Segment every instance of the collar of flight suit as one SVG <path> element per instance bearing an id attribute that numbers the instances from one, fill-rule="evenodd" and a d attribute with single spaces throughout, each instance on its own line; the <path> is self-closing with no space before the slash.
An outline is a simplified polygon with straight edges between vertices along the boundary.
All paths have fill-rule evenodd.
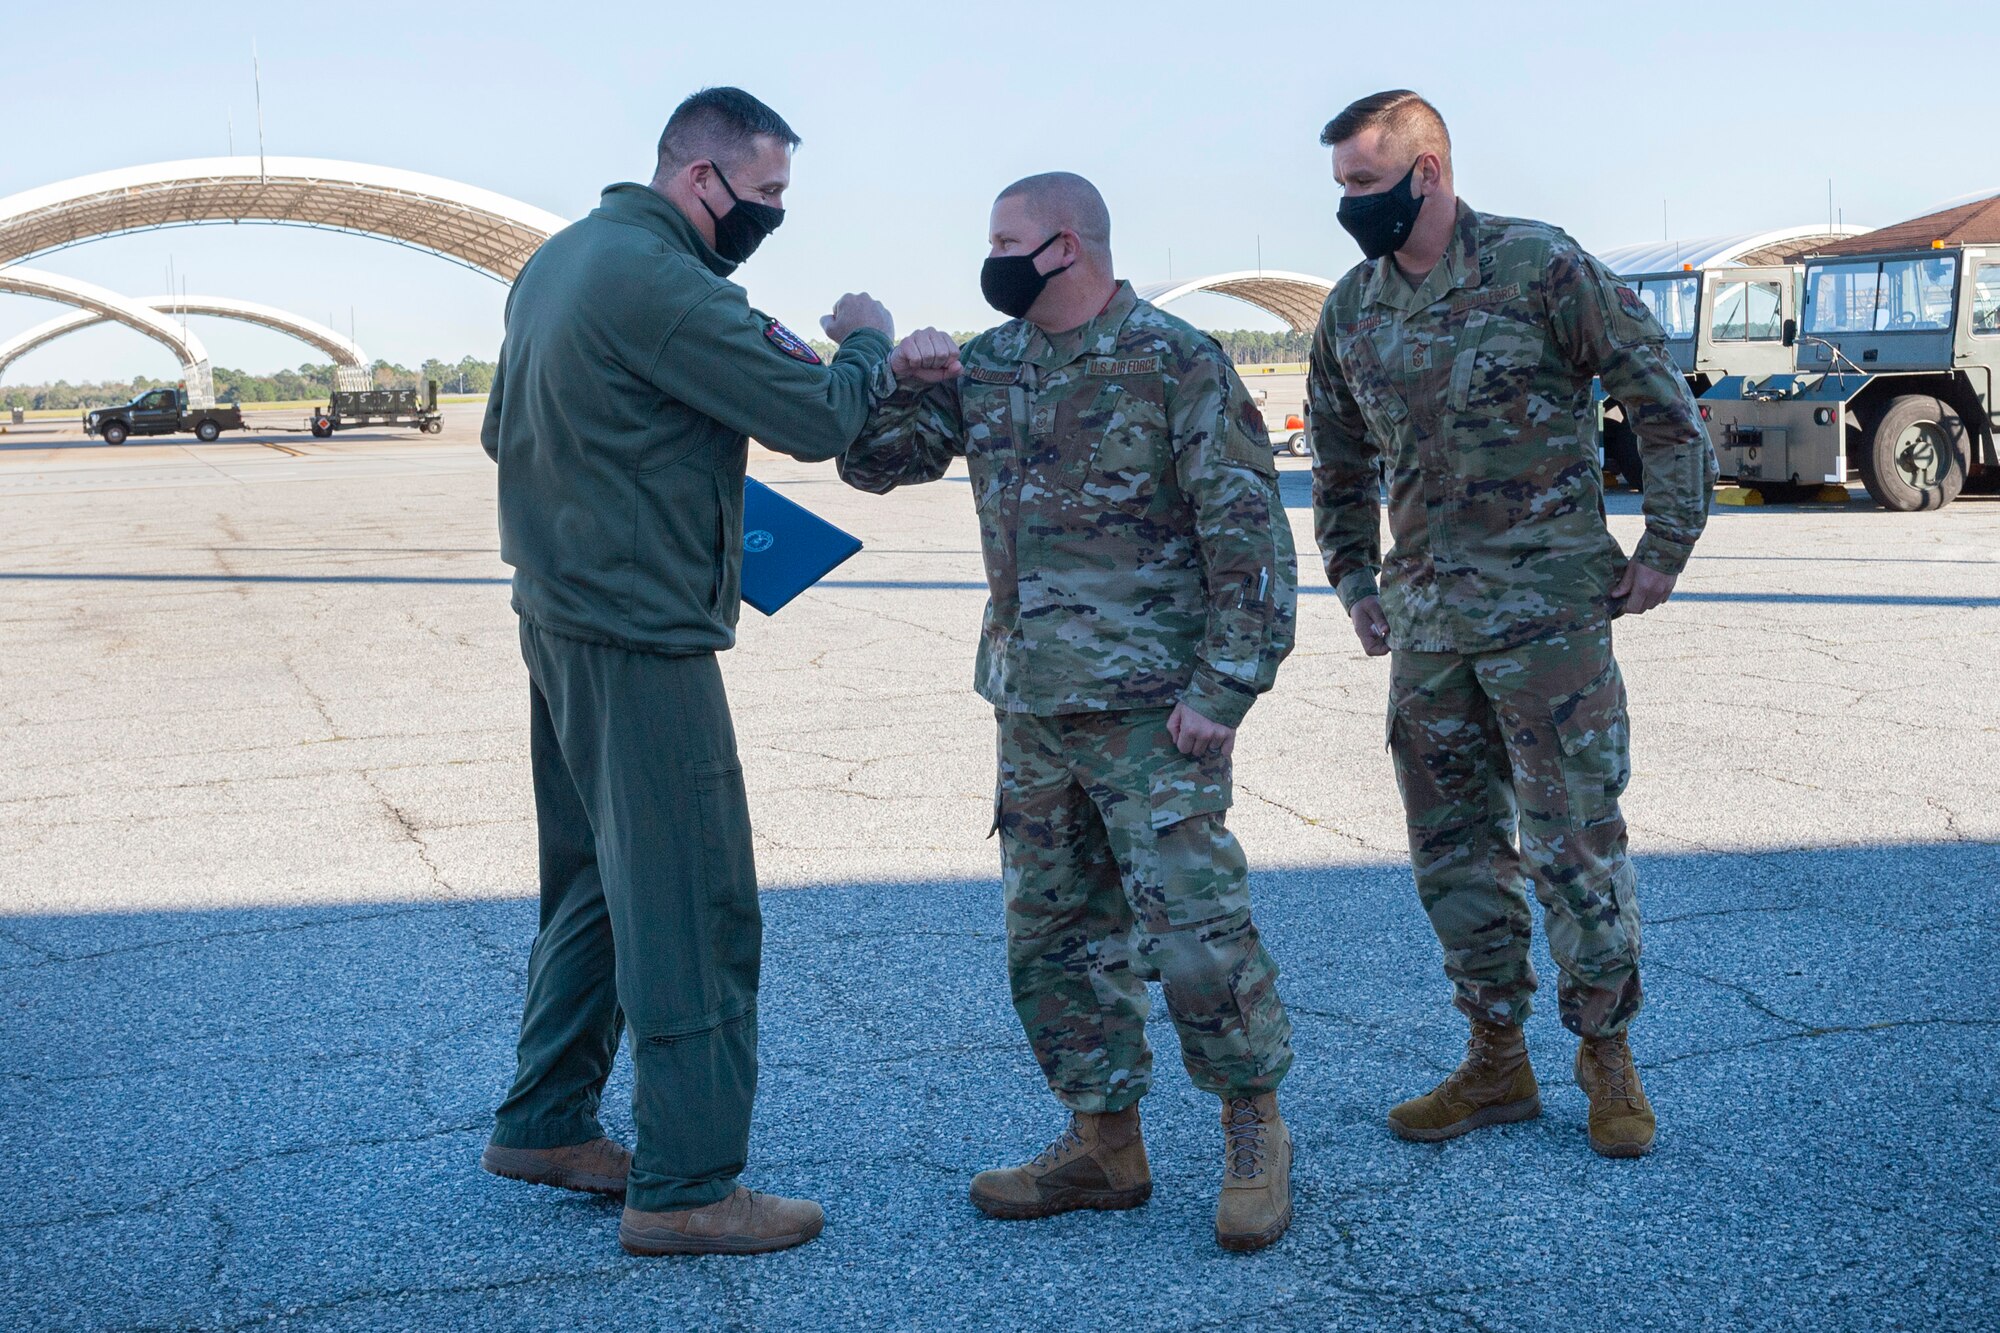
<path id="1" fill-rule="evenodd" d="M 1408 313 L 1425 309 L 1454 290 L 1476 288 L 1482 283 L 1478 258 L 1478 223 L 1477 214 L 1461 199 L 1457 201 L 1453 238 L 1439 262 L 1421 282 L 1413 285 L 1396 267 L 1393 255 L 1374 261 L 1375 267 L 1364 293 L 1364 304 L 1379 304 Z"/>
<path id="2" fill-rule="evenodd" d="M 1109 355 L 1116 350 L 1117 335 L 1136 307 L 1137 299 L 1129 281 L 1119 280 L 1111 300 L 1101 312 L 1075 329 L 1052 335 L 1031 325 L 1023 359 L 1041 370 L 1055 370 L 1087 355 Z"/>
<path id="3" fill-rule="evenodd" d="M 703 238 L 694 225 L 677 206 L 649 186 L 630 182 L 609 185 L 602 192 L 599 206 L 593 213 L 611 220 L 636 226 L 652 233 L 698 260 L 719 277 L 728 278 L 738 266 L 722 258 Z"/>

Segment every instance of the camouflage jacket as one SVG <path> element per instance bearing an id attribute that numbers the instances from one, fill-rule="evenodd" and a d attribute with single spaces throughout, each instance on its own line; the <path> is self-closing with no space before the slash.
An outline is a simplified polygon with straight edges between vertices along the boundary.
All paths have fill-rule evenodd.
<path id="1" fill-rule="evenodd" d="M 1453 242 L 1439 263 L 1414 290 L 1389 257 L 1356 265 L 1328 297 L 1316 335 L 1309 377 L 1316 533 L 1330 581 L 1347 607 L 1379 590 L 1394 647 L 1417 651 L 1481 652 L 1601 623 L 1613 612 L 1608 594 L 1626 559 L 1606 528 L 1592 377 L 1625 406 L 1643 452 L 1646 531 L 1632 558 L 1668 574 L 1679 574 L 1705 525 L 1716 464 L 1691 396 L 1665 350 L 1663 331 L 1635 294 L 1562 231 L 1542 223 L 1476 213 L 1460 202 Z M 1392 547 L 1385 563 L 1380 551 L 1377 480 L 1386 481 Z"/>
<path id="2" fill-rule="evenodd" d="M 1000 709 L 1040 715 L 1187 704 L 1216 723 L 1237 726 L 1293 644 L 1295 555 L 1263 420 L 1222 350 L 1208 337 L 1141 300 L 1122 281 L 1106 310 L 1076 330 L 1052 336 L 1019 319 L 979 335 L 962 350 L 963 375 L 939 385 L 905 387 L 881 402 L 838 467 L 845 481 L 875 493 L 944 476 L 955 457 L 965 456 L 979 519 L 989 591 L 975 675 L 978 692 Z"/>

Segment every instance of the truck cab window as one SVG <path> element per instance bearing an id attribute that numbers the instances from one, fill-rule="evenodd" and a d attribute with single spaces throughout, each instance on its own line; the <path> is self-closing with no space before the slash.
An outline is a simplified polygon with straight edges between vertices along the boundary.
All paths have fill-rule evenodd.
<path id="1" fill-rule="evenodd" d="M 1638 295 L 1658 321 L 1670 340 L 1694 338 L 1697 326 L 1701 275 L 1691 273 L 1684 276 L 1643 280 L 1638 285 Z"/>
<path id="2" fill-rule="evenodd" d="M 1982 263 L 1976 271 L 1973 287 L 1972 326 L 1974 334 L 1982 336 L 2000 336 L 2000 262 Z"/>

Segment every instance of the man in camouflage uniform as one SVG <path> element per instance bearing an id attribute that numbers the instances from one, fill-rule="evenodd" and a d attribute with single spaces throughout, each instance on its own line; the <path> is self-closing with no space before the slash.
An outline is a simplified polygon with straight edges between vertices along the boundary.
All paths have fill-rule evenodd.
<path id="1" fill-rule="evenodd" d="M 1325 305 L 1310 364 L 1316 531 L 1328 574 L 1369 654 L 1393 653 L 1387 734 L 1405 806 L 1415 880 L 1471 1034 L 1466 1061 L 1437 1088 L 1390 1111 L 1393 1131 L 1426 1142 L 1540 1114 L 1540 1102 L 1521 1027 L 1534 989 L 1526 880 L 1544 906 L 1563 1024 L 1582 1038 L 1576 1074 L 1589 1099 L 1589 1142 L 1605 1156 L 1641 1156 L 1656 1130 L 1624 1033 L 1640 1005 L 1640 921 L 1619 798 L 1629 777 L 1626 693 L 1612 650 L 1610 619 L 1664 602 L 1704 526 L 1715 464 L 1691 397 L 1665 351 L 1663 331 L 1634 294 L 1554 226 L 1474 212 L 1452 194 L 1449 138 L 1437 111 L 1414 93 L 1398 90 L 1357 101 L 1325 128 L 1344 198 L 1340 218 L 1370 258 L 1345 275 Z M 1593 375 L 1624 405 L 1644 450 L 1646 531 L 1629 561 L 1605 527 L 1591 388 Z M 1393 549 L 1380 555 L 1377 480 L 1386 480 Z"/>
<path id="2" fill-rule="evenodd" d="M 1016 1008 L 1051 1089 L 1073 1114 L 1068 1129 L 1026 1166 L 980 1173 L 970 1197 L 988 1215 L 1014 1219 L 1142 1204 L 1152 1190 L 1136 1106 L 1150 1082 L 1147 981 L 1160 978 L 1191 1078 L 1222 1099 L 1226 1167 L 1215 1227 L 1223 1246 L 1250 1250 L 1276 1241 L 1290 1221 L 1290 1145 L 1274 1094 L 1293 1057 L 1273 963 L 1252 921 L 1244 855 L 1225 825 L 1235 730 L 1292 645 L 1295 602 L 1294 555 L 1263 420 L 1214 340 L 1141 300 L 1113 274 L 1104 201 L 1083 178 L 1057 172 L 1011 185 L 996 201 L 983 289 L 1012 320 L 958 348 L 936 329 L 910 336 L 891 358 L 899 389 L 879 405 L 839 468 L 847 482 L 872 493 L 943 477 L 955 458 L 967 458 L 991 593 L 978 650 L 977 687 L 999 716 L 996 828 L 1001 837 L 1010 977 Z"/>

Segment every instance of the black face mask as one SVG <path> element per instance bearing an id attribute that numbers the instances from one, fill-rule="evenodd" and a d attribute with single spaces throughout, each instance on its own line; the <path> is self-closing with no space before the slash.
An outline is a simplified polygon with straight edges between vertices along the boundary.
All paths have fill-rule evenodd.
<path id="1" fill-rule="evenodd" d="M 784 219 L 784 209 L 756 202 L 746 201 L 737 196 L 718 165 L 711 162 L 711 167 L 734 203 L 734 208 L 719 217 L 703 198 L 700 202 L 713 221 L 715 232 L 715 250 L 720 257 L 731 263 L 742 263 L 752 255 L 766 237 L 780 226 Z"/>
<path id="2" fill-rule="evenodd" d="M 1023 318 L 1052 278 L 1068 270 L 1070 264 L 1045 274 L 1037 270 L 1033 260 L 1061 236 L 1059 231 L 1027 255 L 989 257 L 984 262 L 981 273 L 981 292 L 991 306 L 1012 318 Z"/>
<path id="3" fill-rule="evenodd" d="M 1340 224 L 1359 245 L 1366 258 L 1373 260 L 1388 255 L 1405 246 L 1425 200 L 1410 194 L 1416 168 L 1414 162 L 1408 173 L 1396 184 L 1381 193 L 1343 197 L 1338 206 L 1337 217 Z"/>

